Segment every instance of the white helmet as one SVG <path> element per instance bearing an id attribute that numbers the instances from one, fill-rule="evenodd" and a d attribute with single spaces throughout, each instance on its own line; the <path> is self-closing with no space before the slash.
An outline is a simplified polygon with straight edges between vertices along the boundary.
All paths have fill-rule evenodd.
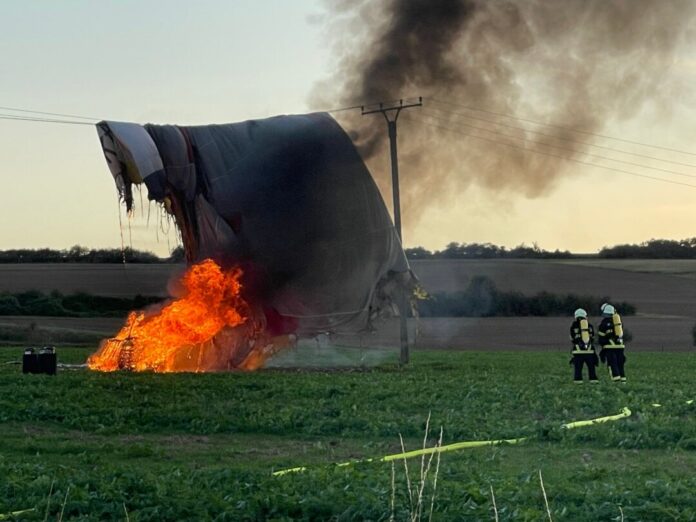
<path id="1" fill-rule="evenodd" d="M 603 303 L 600 307 L 600 313 L 604 313 L 604 309 L 606 306 L 610 306 L 609 303 L 605 303 L 607 302 Z"/>
<path id="2" fill-rule="evenodd" d="M 615 309 L 612 305 L 608 304 L 605 304 L 602 308 L 602 314 L 607 316 L 611 316 L 615 313 Z"/>
<path id="3" fill-rule="evenodd" d="M 576 319 L 581 318 L 587 318 L 587 313 L 584 309 L 580 308 L 579 308 L 574 312 L 574 316 Z"/>

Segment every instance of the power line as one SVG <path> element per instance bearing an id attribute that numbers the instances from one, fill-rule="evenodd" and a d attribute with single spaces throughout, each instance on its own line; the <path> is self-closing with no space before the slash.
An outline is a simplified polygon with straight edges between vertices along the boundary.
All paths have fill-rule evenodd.
<path id="1" fill-rule="evenodd" d="M 98 121 L 102 118 L 97 118 L 85 116 L 70 114 L 49 112 L 32 110 L 12 107 L 8 107 L 0 106 L 0 110 L 7 110 L 11 111 L 27 113 L 36 114 L 47 116 L 55 116 L 73 118 L 78 119 L 93 120 Z"/>
<path id="2" fill-rule="evenodd" d="M 462 122 L 454 122 L 455 124 L 473 129 L 479 131 L 487 132 L 508 138 L 520 140 L 530 143 L 556 149 L 570 152 L 576 154 L 581 154 L 588 157 L 617 162 L 632 166 L 653 170 L 670 174 L 693 178 L 696 178 L 696 175 L 678 172 L 673 170 L 660 168 L 608 157 L 581 151 L 574 149 L 550 144 L 543 142 L 528 139 L 524 137 L 516 136 L 498 132 L 496 131 L 467 124 Z M 447 122 L 452 123 L 450 119 L 430 114 L 425 116 Z"/>
<path id="3" fill-rule="evenodd" d="M 0 120 L 37 122 L 42 123 L 76 124 L 81 125 L 93 125 L 105 118 L 99 118 L 75 115 L 40 111 L 7 107 L 0 106 L 0 109 L 49 116 L 59 116 L 91 120 L 91 122 L 83 121 L 76 121 L 54 118 L 44 118 L 29 116 L 9 114 L 0 114 Z M 335 113 L 344 111 L 362 109 L 363 105 L 352 106 L 339 108 L 320 111 L 319 112 Z"/>
<path id="4" fill-rule="evenodd" d="M 648 155 L 614 148 L 595 144 L 590 142 L 581 141 L 554 135 L 526 128 L 492 120 L 469 115 L 461 113 L 453 112 L 435 107 L 430 107 L 425 111 L 432 110 L 454 116 L 458 116 L 473 120 L 484 122 L 499 126 L 522 131 L 562 141 L 584 145 L 618 153 L 625 154 L 686 167 L 696 168 L 696 165 L 677 161 L 664 159 Z"/>
<path id="5" fill-rule="evenodd" d="M 55 112 L 41 111 L 16 107 L 0 106 L 0 110 L 10 111 L 45 116 L 53 116 L 63 118 L 69 118 L 85 120 L 89 120 L 95 123 L 106 118 L 102 118 L 72 114 Z M 61 123 L 84 124 L 86 123 L 54 118 L 41 118 L 21 115 L 5 114 L 0 114 L 0 119 L 8 120 L 29 121 L 48 123 Z M 376 105 L 376 103 L 364 103 L 354 105 L 322 110 L 317 112 L 337 113 L 352 110 L 363 109 L 372 105 Z M 396 103 L 400 100 L 392 100 L 383 103 Z M 404 101 L 409 101 L 413 98 L 403 98 Z"/>
<path id="6" fill-rule="evenodd" d="M 446 105 L 454 106 L 466 109 L 472 111 L 485 113 L 516 120 L 523 121 L 534 124 L 544 126 L 562 129 L 567 131 L 619 141 L 636 145 L 653 148 L 661 150 L 694 156 L 696 156 L 696 153 L 655 145 L 648 144 L 596 133 L 574 129 L 567 127 L 537 121 L 488 110 L 475 108 L 463 104 L 444 101 L 433 98 L 428 98 L 429 101 Z"/>
<path id="7" fill-rule="evenodd" d="M 91 125 L 106 118 L 102 118 L 64 113 L 41 111 L 14 107 L 0 106 L 0 110 L 10 111 L 22 113 L 33 114 L 45 116 L 54 116 L 64 118 L 69 118 L 85 120 L 89 120 L 95 123 L 79 122 L 55 118 L 43 118 L 27 116 L 20 114 L 16 115 L 12 114 L 0 114 L 0 119 L 7 120 L 26 121 L 46 123 L 81 124 L 87 124 Z M 318 112 L 336 113 L 351 110 L 363 109 L 368 104 L 362 104 L 323 110 Z"/>
<path id="8" fill-rule="evenodd" d="M 696 188 L 696 185 L 681 182 L 627 171 L 622 169 L 591 163 L 557 154 L 531 149 L 513 144 L 501 142 L 493 139 L 466 133 L 461 131 L 414 118 L 409 116 L 404 116 L 409 120 L 428 125 L 458 134 L 476 139 L 487 141 L 495 144 L 523 150 L 529 152 L 545 155 L 577 163 L 588 166 L 595 167 L 653 180 L 692 188 Z"/>
<path id="9" fill-rule="evenodd" d="M 351 106 L 334 109 L 317 111 L 318 112 L 334 113 L 346 111 L 351 110 L 355 110 L 360 109 L 364 106 L 362 105 L 354 105 L 356 106 Z"/>
<path id="10" fill-rule="evenodd" d="M 0 114 L 0 120 L 18 121 L 22 121 L 38 123 L 51 123 L 64 124 L 83 125 L 87 125 L 92 126 L 95 124 L 90 122 L 82 121 L 76 121 L 56 119 L 40 118 L 19 116 L 13 115 L 4 114 Z"/>

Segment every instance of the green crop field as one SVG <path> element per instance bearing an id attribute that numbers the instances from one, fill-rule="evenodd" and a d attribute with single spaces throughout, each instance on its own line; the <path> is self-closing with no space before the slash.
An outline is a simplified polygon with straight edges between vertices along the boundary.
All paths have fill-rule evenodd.
<path id="1" fill-rule="evenodd" d="M 421 498 L 422 519 L 443 520 L 495 520 L 493 498 L 499 520 L 548 520 L 540 478 L 540 471 L 553 520 L 639 520 L 696 520 L 696 401 L 696 359 L 693 354 L 629 353 L 627 385 L 614 385 L 605 378 L 597 385 L 574 386 L 566 353 L 533 353 L 415 352 L 410 366 L 402 371 L 390 361 L 370 369 L 270 369 L 253 373 L 205 374 L 99 374 L 81 370 L 63 370 L 55 377 L 20 374 L 20 349 L 0 348 L 0 515 L 28 509 L 17 520 L 194 520 L 390 520 L 406 520 L 417 507 L 418 485 L 429 458 L 408 460 L 408 481 L 403 460 L 337 467 L 331 464 L 400 452 L 399 434 L 408 450 L 422 447 L 426 420 L 431 413 L 428 446 L 435 445 L 442 426 L 444 443 L 529 436 L 526 442 L 448 452 L 431 461 Z M 571 430 L 559 428 L 565 422 L 617 414 L 627 406 L 633 415 L 617 421 Z M 88 353 L 86 349 L 60 349 L 60 362 L 82 362 Z M 306 465 L 302 472 L 272 477 L 272 471 Z"/>

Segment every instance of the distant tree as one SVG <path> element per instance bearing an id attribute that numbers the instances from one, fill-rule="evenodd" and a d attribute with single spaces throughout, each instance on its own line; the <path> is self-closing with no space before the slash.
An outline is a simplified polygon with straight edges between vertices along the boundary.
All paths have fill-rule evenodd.
<path id="1" fill-rule="evenodd" d="M 14 295 L 6 294 L 0 294 L 0 315 L 21 315 L 22 311 L 22 308 L 18 300 Z"/>
<path id="2" fill-rule="evenodd" d="M 185 261 L 185 251 L 183 246 L 178 246 L 172 250 L 168 259 L 166 260 L 170 263 L 181 263 Z"/>
<path id="3" fill-rule="evenodd" d="M 524 244 L 524 243 L 510 250 L 506 257 L 511 258 L 549 259 L 550 258 L 569 258 L 573 255 L 568 251 L 561 251 L 557 249 L 552 252 L 541 249 L 535 241 L 530 248 Z"/>
<path id="4" fill-rule="evenodd" d="M 126 257 L 126 262 L 145 263 L 156 263 L 164 261 L 153 253 L 144 251 L 136 250 L 129 248 L 125 248 L 124 252 Z M 118 250 L 111 250 L 109 251 L 112 255 L 121 251 Z"/>
<path id="5" fill-rule="evenodd" d="M 470 315 L 476 317 L 483 317 L 495 314 L 496 302 L 498 295 L 497 289 L 494 283 L 490 278 L 483 276 L 476 276 L 472 278 L 467 289 L 468 297 L 471 303 L 471 308 Z"/>
<path id="6" fill-rule="evenodd" d="M 598 257 L 612 259 L 626 259 L 630 258 L 649 259 L 696 259 L 696 238 L 688 238 L 681 240 L 674 240 L 654 239 L 638 244 L 623 244 L 610 247 L 603 247 L 599 252 Z"/>
<path id="7" fill-rule="evenodd" d="M 408 248 L 405 249 L 405 253 L 407 258 L 413 260 L 425 259 L 429 259 L 433 257 L 433 253 L 423 247 L 419 246 L 418 247 Z"/>
<path id="8" fill-rule="evenodd" d="M 464 249 L 464 245 L 460 245 L 460 243 L 452 242 L 447 245 L 445 249 L 436 253 L 436 257 L 448 259 L 459 259 L 465 257 Z"/>
<path id="9" fill-rule="evenodd" d="M 491 258 L 504 257 L 506 248 L 488 243 L 466 243 L 462 244 L 454 242 L 451 242 L 441 251 L 436 252 L 433 256 L 446 259 L 486 259 Z"/>
<path id="10" fill-rule="evenodd" d="M 0 251 L 0 263 L 122 263 L 125 257 L 126 262 L 135 263 L 155 263 L 164 261 L 152 253 L 138 250 L 128 247 L 124 249 L 89 249 L 78 244 L 65 250 L 41 249 L 19 249 Z"/>
<path id="11" fill-rule="evenodd" d="M 86 248 L 79 245 L 74 245 L 65 253 L 64 257 L 67 262 L 81 262 L 90 255 L 90 250 Z"/>
<path id="12" fill-rule="evenodd" d="M 508 258 L 569 258 L 573 255 L 568 251 L 562 251 L 556 250 L 552 252 L 541 249 L 535 242 L 530 248 L 524 244 L 519 245 L 511 250 L 508 250 L 504 247 L 488 243 L 463 243 L 451 242 L 443 250 L 431 252 L 422 247 L 417 247 L 406 249 L 406 254 L 409 259 L 485 259 Z"/>

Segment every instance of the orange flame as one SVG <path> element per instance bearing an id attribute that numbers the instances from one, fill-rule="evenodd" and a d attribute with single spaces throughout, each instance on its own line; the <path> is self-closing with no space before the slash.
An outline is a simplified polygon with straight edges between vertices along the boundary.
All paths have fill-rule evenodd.
<path id="1" fill-rule="evenodd" d="M 287 343 L 277 342 L 269 344 L 270 339 L 263 332 L 263 322 L 241 295 L 242 287 L 240 280 L 243 272 L 238 268 L 225 271 L 212 260 L 208 259 L 189 268 L 182 278 L 184 296 L 171 302 L 156 312 L 140 311 L 130 313 L 125 325 L 114 338 L 103 341 L 98 351 L 88 359 L 88 368 L 100 371 L 124 370 L 166 372 L 197 371 L 214 371 L 234 369 L 255 370 Z"/>

